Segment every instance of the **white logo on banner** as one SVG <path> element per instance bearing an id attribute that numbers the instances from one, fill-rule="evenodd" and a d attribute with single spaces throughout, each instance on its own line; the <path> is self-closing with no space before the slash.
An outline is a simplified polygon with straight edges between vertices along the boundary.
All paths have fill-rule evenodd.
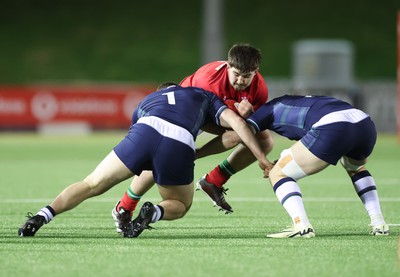
<path id="1" fill-rule="evenodd" d="M 32 99 L 31 106 L 33 116 L 38 119 L 43 121 L 52 119 L 56 114 L 58 110 L 58 104 L 56 99 L 52 94 L 45 92 L 39 92 L 39 93 L 35 95 Z"/>
<path id="2" fill-rule="evenodd" d="M 25 105 L 24 99 L 17 99 L 19 98 L 13 99 L 9 99 L 0 97 L 0 115 L 23 115 L 26 111 L 26 103 Z"/>

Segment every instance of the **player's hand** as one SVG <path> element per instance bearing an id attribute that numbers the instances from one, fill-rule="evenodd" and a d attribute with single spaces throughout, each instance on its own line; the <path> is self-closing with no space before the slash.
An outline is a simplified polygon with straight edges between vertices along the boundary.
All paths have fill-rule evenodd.
<path id="1" fill-rule="evenodd" d="M 247 99 L 243 99 L 240 103 L 237 103 L 237 102 L 234 104 L 240 116 L 244 117 L 242 118 L 248 118 L 253 112 L 254 114 L 254 109 L 252 105 Z"/>
<path id="2" fill-rule="evenodd" d="M 235 101 L 237 100 L 230 99 L 226 99 L 224 102 L 228 107 L 229 108 L 235 112 L 235 113 L 239 114 L 238 110 L 236 108 L 236 104 L 240 104 L 237 102 Z"/>
<path id="3" fill-rule="evenodd" d="M 265 160 L 259 161 L 259 166 L 262 170 L 263 172 L 263 176 L 264 178 L 268 178 L 269 177 L 269 173 L 272 168 L 273 168 L 274 164 L 275 163 L 272 163 L 266 159 Z"/>
<path id="4" fill-rule="evenodd" d="M 265 178 L 269 178 L 269 173 L 275 165 L 278 160 L 275 160 L 275 161 L 271 163 L 271 162 L 268 161 L 269 165 L 264 168 L 263 171 L 263 177 Z"/>

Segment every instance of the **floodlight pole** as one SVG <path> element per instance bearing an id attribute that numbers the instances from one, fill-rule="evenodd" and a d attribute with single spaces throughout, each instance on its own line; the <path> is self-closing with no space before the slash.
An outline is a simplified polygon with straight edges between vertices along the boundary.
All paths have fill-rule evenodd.
<path id="1" fill-rule="evenodd" d="M 400 143 L 400 9 L 397 14 L 397 57 L 398 55 L 397 64 L 397 80 L 398 98 L 397 117 L 397 129 L 398 143 Z"/>
<path id="2" fill-rule="evenodd" d="M 202 55 L 201 60 L 203 64 L 213 61 L 226 59 L 225 47 L 224 22 L 224 0 L 203 0 L 203 25 L 201 42 L 202 46 Z"/>

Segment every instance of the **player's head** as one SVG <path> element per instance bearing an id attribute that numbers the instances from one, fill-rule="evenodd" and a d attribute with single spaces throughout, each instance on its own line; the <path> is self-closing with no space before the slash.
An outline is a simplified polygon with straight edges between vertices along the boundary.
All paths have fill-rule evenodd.
<path id="1" fill-rule="evenodd" d="M 248 44 L 234 44 L 228 53 L 228 75 L 230 84 L 234 87 L 235 90 L 243 90 L 248 87 L 251 83 L 259 68 L 259 64 L 261 59 L 261 53 L 259 49 L 255 48 Z"/>
<path id="2" fill-rule="evenodd" d="M 246 73 L 258 70 L 261 58 L 261 54 L 260 50 L 254 47 L 249 44 L 236 44 L 231 47 L 228 53 L 228 62 L 229 66 L 234 67 L 241 71 L 241 72 Z"/>
<path id="3" fill-rule="evenodd" d="M 162 83 L 157 87 L 157 91 L 171 86 L 175 86 L 179 85 L 173 82 L 164 82 Z"/>

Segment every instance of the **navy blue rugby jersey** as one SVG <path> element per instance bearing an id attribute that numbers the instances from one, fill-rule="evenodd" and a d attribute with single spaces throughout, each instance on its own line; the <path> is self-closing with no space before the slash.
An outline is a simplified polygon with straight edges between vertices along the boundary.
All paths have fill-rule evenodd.
<path id="1" fill-rule="evenodd" d="M 350 104 L 341 100 L 335 98 L 324 96 L 304 96 L 284 95 L 268 102 L 262 106 L 252 115 L 247 120 L 248 123 L 255 127 L 257 132 L 267 129 L 271 130 L 292 140 L 300 140 L 312 127 L 312 125 L 325 115 L 337 111 L 345 110 L 354 108 Z"/>
<path id="2" fill-rule="evenodd" d="M 210 116 L 217 125 L 220 125 L 219 116 L 227 107 L 215 94 L 196 87 L 189 87 L 173 86 L 152 93 L 146 96 L 139 104 L 132 117 L 132 124 L 135 124 L 139 118 L 149 116 L 155 116 L 157 117 L 184 128 L 190 132 L 195 139 L 206 118 Z"/>

